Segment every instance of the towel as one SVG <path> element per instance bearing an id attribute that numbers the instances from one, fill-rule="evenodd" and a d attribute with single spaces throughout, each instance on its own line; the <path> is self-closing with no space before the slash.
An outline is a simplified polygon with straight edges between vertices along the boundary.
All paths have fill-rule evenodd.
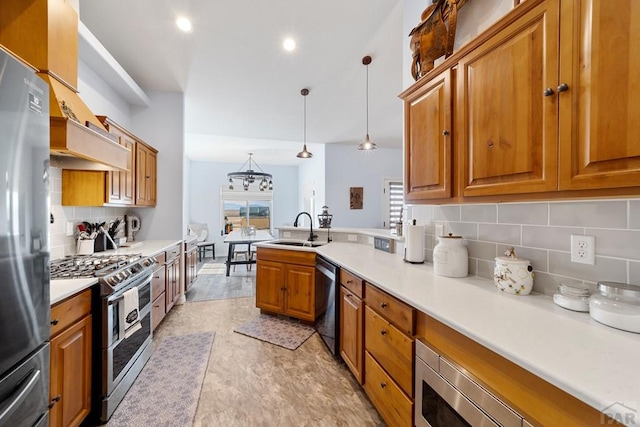
<path id="1" fill-rule="evenodd" d="M 121 324 L 124 325 L 124 337 L 125 339 L 129 337 L 134 333 L 141 328 L 139 309 L 138 287 L 135 287 L 123 293 L 123 302 L 121 306 Z"/>

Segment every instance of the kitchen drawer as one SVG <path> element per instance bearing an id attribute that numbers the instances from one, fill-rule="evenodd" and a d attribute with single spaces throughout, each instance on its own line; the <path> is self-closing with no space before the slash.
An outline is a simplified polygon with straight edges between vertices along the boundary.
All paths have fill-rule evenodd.
<path id="1" fill-rule="evenodd" d="M 161 293 L 165 292 L 165 281 L 166 273 L 164 265 L 160 265 L 160 267 L 155 270 L 152 275 L 152 295 L 151 297 L 154 301 Z"/>
<path id="2" fill-rule="evenodd" d="M 353 294 L 359 298 L 363 298 L 363 280 L 360 278 L 341 268 L 340 273 L 340 283 L 353 293 Z"/>
<path id="3" fill-rule="evenodd" d="M 368 352 L 365 352 L 365 381 L 364 388 L 372 402 L 388 426 L 404 426 L 409 427 L 413 426 L 413 402 L 402 391 Z"/>
<path id="4" fill-rule="evenodd" d="M 406 334 L 413 336 L 415 334 L 416 310 L 412 307 L 366 282 L 365 299 L 366 304 L 371 307 Z"/>
<path id="5" fill-rule="evenodd" d="M 412 338 L 407 336 L 375 312 L 369 307 L 365 307 L 365 348 L 400 386 L 408 396 L 413 397 L 413 353 L 414 343 Z"/>
<path id="6" fill-rule="evenodd" d="M 165 294 L 164 292 L 156 298 L 153 302 L 152 307 L 151 317 L 152 323 L 152 329 L 155 330 L 158 325 L 163 319 L 165 316 Z"/>
<path id="7" fill-rule="evenodd" d="M 51 307 L 51 336 L 52 338 L 72 324 L 91 313 L 91 289 L 87 289 L 81 293 L 71 297 Z"/>
<path id="8" fill-rule="evenodd" d="M 166 253 L 164 252 L 160 252 L 160 253 L 155 255 L 154 258 L 157 264 L 160 265 L 164 264 L 166 261 Z"/>
<path id="9" fill-rule="evenodd" d="M 178 244 L 173 246 L 166 250 L 166 262 L 168 262 L 174 259 L 179 256 L 180 256 L 181 252 L 181 244 Z"/>

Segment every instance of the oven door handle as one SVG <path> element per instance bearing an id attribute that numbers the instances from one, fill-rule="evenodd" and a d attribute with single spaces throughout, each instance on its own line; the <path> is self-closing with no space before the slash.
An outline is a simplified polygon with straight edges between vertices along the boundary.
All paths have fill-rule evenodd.
<path id="1" fill-rule="evenodd" d="M 130 289 L 134 287 L 140 288 L 145 286 L 151 283 L 152 279 L 153 273 L 150 271 L 148 276 L 141 282 L 132 284 L 128 286 L 112 296 L 108 297 L 108 304 L 113 305 L 117 303 L 124 298 L 124 293 Z"/>

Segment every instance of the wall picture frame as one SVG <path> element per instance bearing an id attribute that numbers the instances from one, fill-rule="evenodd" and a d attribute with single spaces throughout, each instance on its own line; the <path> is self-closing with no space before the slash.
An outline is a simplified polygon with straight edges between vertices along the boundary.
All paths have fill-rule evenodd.
<path id="1" fill-rule="evenodd" d="M 350 187 L 350 209 L 354 210 L 359 209 L 363 209 L 363 187 Z"/>

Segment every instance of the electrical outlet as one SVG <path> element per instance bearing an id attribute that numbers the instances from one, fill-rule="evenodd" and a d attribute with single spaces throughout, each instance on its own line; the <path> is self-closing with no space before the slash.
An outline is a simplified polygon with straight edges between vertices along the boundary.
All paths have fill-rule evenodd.
<path id="1" fill-rule="evenodd" d="M 290 238 L 291 236 L 291 232 L 287 231 L 283 231 L 283 237 L 286 238 Z"/>
<path id="2" fill-rule="evenodd" d="M 348 241 L 355 242 L 357 242 L 358 239 L 356 234 L 348 234 L 347 237 L 348 237 Z"/>
<path id="3" fill-rule="evenodd" d="M 571 235 L 571 261 L 575 263 L 579 263 L 591 265 L 595 264 L 595 236 L 575 235 Z"/>
<path id="4" fill-rule="evenodd" d="M 65 232 L 66 236 L 73 236 L 74 234 L 74 226 L 73 222 L 69 221 L 68 220 L 65 224 Z"/>

